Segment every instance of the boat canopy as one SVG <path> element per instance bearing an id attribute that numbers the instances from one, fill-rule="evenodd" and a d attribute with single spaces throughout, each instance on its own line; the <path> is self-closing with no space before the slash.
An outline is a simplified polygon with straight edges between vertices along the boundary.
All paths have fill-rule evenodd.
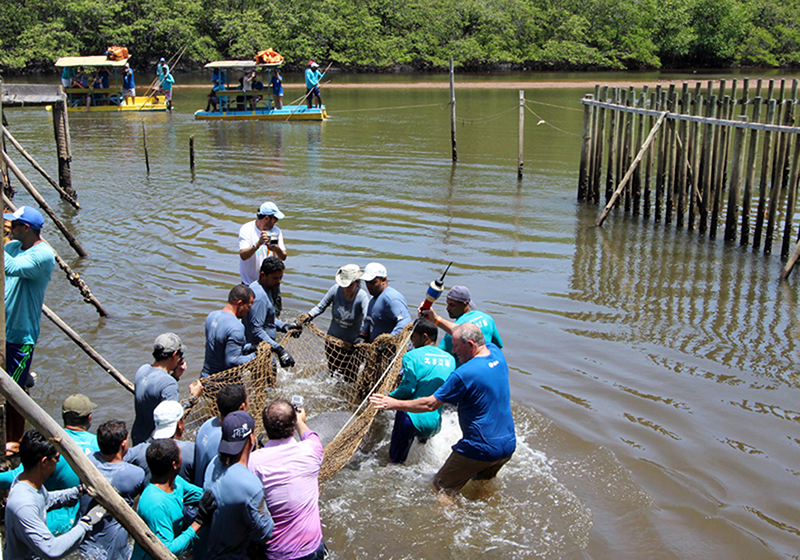
<path id="1" fill-rule="evenodd" d="M 109 66 L 110 67 L 123 67 L 129 59 L 128 58 L 120 60 L 110 60 L 104 55 L 99 55 L 95 56 L 62 57 L 57 60 L 55 64 L 56 67 L 76 67 L 80 66 L 95 67 Z"/>
<path id="2" fill-rule="evenodd" d="M 205 68 L 217 69 L 230 68 L 244 69 L 251 68 L 275 68 L 281 66 L 282 63 L 259 64 L 252 60 L 225 60 L 221 61 L 208 62 L 205 66 Z"/>

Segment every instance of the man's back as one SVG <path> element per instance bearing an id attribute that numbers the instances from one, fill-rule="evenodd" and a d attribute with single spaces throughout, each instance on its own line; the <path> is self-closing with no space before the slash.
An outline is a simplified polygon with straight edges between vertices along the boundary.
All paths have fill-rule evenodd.
<path id="1" fill-rule="evenodd" d="M 272 533 L 273 523 L 265 504 L 262 487 L 257 477 L 239 462 L 229 466 L 222 465 L 218 457 L 207 467 L 204 485 L 204 490 L 211 490 L 216 500 L 217 508 L 209 525 L 201 533 L 200 540 L 195 548 L 194 558 L 198 560 L 223 558 L 234 560 L 247 560 L 246 550 L 250 542 L 265 543 Z"/>
<path id="2" fill-rule="evenodd" d="M 41 313 L 45 292 L 55 264 L 53 249 L 46 243 L 40 242 L 23 251 L 21 241 L 11 241 L 5 245 L 6 258 L 5 263 L 5 275 L 6 342 L 17 344 L 35 344 L 39 337 Z"/>
<path id="3" fill-rule="evenodd" d="M 134 446 L 149 439 L 155 428 L 153 413 L 155 409 L 162 401 L 168 400 L 179 401 L 179 389 L 178 382 L 164 369 L 145 364 L 140 367 L 135 376 L 135 419 L 131 431 L 131 440 Z"/>
<path id="4" fill-rule="evenodd" d="M 284 324 L 277 318 L 271 293 L 267 293 L 257 280 L 249 285 L 254 294 L 254 301 L 250 310 L 243 320 L 246 342 L 250 344 L 255 348 L 263 341 L 275 341 L 277 334 L 277 326 Z"/>
<path id="5" fill-rule="evenodd" d="M 434 393 L 434 397 L 440 401 L 457 405 L 459 422 L 463 437 L 452 448 L 468 458 L 483 461 L 492 461 L 510 456 L 515 451 L 516 443 L 513 417 L 511 413 L 508 369 L 504 356 L 498 347 L 490 343 L 485 346 L 491 353 L 486 357 L 474 357 L 453 372 L 443 386 Z"/>
<path id="6" fill-rule="evenodd" d="M 322 537 L 319 509 L 319 491 L 318 476 L 323 457 L 323 447 L 317 434 L 311 430 L 304 432 L 302 441 L 298 442 L 292 437 L 281 440 L 271 440 L 261 449 L 252 453 L 248 466 L 260 480 L 268 508 L 275 524 L 272 539 L 268 542 L 267 557 L 271 560 L 289 560 L 306 556 L 314 552 L 320 545 Z"/>
<path id="7" fill-rule="evenodd" d="M 246 356 L 243 354 L 245 347 L 245 337 L 243 324 L 233 314 L 219 309 L 209 314 L 205 324 L 205 358 L 201 376 L 205 377 L 247 362 L 255 355 Z"/>
<path id="8" fill-rule="evenodd" d="M 499 348 L 503 349 L 503 343 L 493 318 L 488 314 L 478 310 L 473 309 L 462 315 L 455 320 L 456 325 L 461 325 L 467 323 L 474 324 L 481 329 L 486 343 L 491 342 Z M 452 335 L 446 334 L 439 346 L 440 348 L 454 356 L 458 365 L 462 365 L 453 350 Z"/>
<path id="9" fill-rule="evenodd" d="M 195 440 L 194 470 L 195 468 L 194 481 L 195 485 L 202 487 L 204 483 L 206 469 L 216 456 L 218 447 L 221 440 L 222 434 L 221 425 L 218 417 L 215 416 L 205 422 L 198 431 Z"/>

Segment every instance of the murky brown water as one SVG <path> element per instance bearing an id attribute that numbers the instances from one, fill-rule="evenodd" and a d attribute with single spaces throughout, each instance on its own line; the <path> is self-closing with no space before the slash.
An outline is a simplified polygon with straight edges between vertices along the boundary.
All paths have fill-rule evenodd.
<path id="1" fill-rule="evenodd" d="M 103 321 L 56 272 L 46 302 L 129 378 L 147 360 L 154 336 L 171 329 L 189 345 L 190 374 L 181 383 L 184 392 L 202 365 L 204 317 L 221 306 L 230 286 L 237 281 L 236 231 L 262 200 L 273 199 L 288 216 L 282 222 L 290 255 L 284 286 L 285 307 L 294 312 L 306 311 L 325 292 L 338 265 L 379 260 L 388 267 L 391 284 L 415 303 L 447 262 L 455 261 L 447 281 L 469 285 L 478 306 L 494 316 L 506 344 L 519 442 L 518 452 L 494 484 L 471 490 L 456 510 L 441 510 L 427 485 L 458 433 L 451 415 L 441 435 L 413 454 L 407 467 L 385 467 L 389 420 L 380 422 L 365 450 L 322 491 L 324 534 L 338 558 L 718 558 L 722 559 L 797 558 L 800 547 L 798 492 L 800 445 L 797 364 L 797 278 L 778 286 L 780 261 L 668 227 L 612 215 L 601 230 L 591 227 L 599 209 L 575 202 L 581 130 L 580 88 L 528 91 L 531 102 L 530 108 L 559 131 L 526 114 L 526 178 L 516 182 L 517 91 L 468 90 L 458 93 L 458 115 L 476 121 L 458 126 L 459 164 L 451 166 L 445 90 L 330 90 L 325 97 L 332 119 L 322 124 L 196 122 L 191 112 L 205 104 L 205 90 L 176 90 L 174 115 L 71 115 L 74 182 L 84 209 L 77 213 L 55 202 L 92 257 L 80 261 L 48 226 L 44 233 L 81 274 L 114 316 Z M 33 367 L 41 376 L 32 394 L 55 416 L 65 395 L 82 390 L 100 405 L 94 421 L 133 417 L 131 397 L 45 320 Z M 56 171 L 50 115 L 40 109 L 9 110 L 10 131 L 55 175 Z M 146 121 L 152 173 L 146 177 L 142 148 L 142 119 Z M 188 166 L 188 136 L 194 134 L 198 168 L 193 179 Z M 21 191 L 17 203 L 31 200 Z"/>

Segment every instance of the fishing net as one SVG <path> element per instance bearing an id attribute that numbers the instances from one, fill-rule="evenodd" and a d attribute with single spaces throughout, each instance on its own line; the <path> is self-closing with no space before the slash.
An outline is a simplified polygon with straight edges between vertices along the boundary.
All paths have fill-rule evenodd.
<path id="1" fill-rule="evenodd" d="M 311 323 L 304 327 L 300 336 L 284 335 L 277 341 L 295 358 L 295 367 L 285 368 L 277 366 L 270 345 L 265 342 L 259 346 L 256 357 L 245 364 L 202 379 L 205 393 L 187 414 L 185 439 L 194 439 L 198 429 L 206 420 L 218 414 L 215 399 L 216 392 L 224 385 L 243 383 L 246 387 L 250 403 L 250 411 L 256 422 L 256 434 L 264 434 L 261 412 L 268 403 L 277 398 L 291 399 L 295 394 L 303 397 L 309 426 L 316 431 L 332 435 L 328 438 L 319 433 L 324 441 L 329 440 L 324 449 L 324 458 L 320 473 L 320 482 L 325 482 L 349 462 L 369 430 L 377 412 L 368 402 L 367 397 L 374 392 L 385 394 L 395 389 L 401 377 L 402 357 L 407 349 L 413 324 L 409 324 L 397 336 L 381 335 L 373 342 L 355 345 L 331 337 Z"/>

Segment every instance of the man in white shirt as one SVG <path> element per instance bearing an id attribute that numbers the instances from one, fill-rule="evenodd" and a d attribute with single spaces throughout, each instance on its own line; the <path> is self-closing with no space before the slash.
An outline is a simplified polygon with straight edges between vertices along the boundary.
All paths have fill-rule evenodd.
<path id="1" fill-rule="evenodd" d="M 262 262 L 269 256 L 275 256 L 285 261 L 287 257 L 283 234 L 276 224 L 284 215 L 273 202 L 264 202 L 257 211 L 256 220 L 248 222 L 241 227 L 239 233 L 239 253 L 240 259 L 239 266 L 242 283 L 249 285 L 257 280 Z"/>

